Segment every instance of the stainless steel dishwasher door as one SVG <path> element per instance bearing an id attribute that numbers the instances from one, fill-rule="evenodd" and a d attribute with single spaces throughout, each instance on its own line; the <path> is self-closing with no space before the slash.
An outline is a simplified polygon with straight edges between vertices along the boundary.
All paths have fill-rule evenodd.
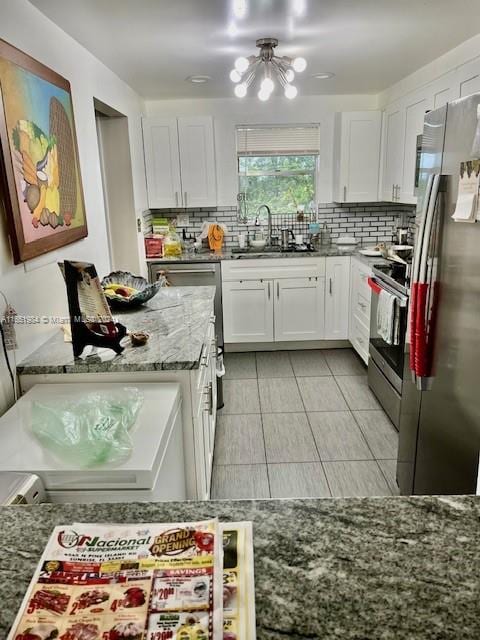
<path id="1" fill-rule="evenodd" d="M 220 263 L 216 262 L 181 263 L 163 262 L 149 262 L 149 273 L 150 281 L 154 282 L 158 279 L 159 275 L 165 275 L 171 286 L 216 286 L 216 291 L 214 303 L 214 308 L 216 319 L 216 333 L 218 345 L 223 347 L 223 319 L 221 285 L 221 268 Z"/>

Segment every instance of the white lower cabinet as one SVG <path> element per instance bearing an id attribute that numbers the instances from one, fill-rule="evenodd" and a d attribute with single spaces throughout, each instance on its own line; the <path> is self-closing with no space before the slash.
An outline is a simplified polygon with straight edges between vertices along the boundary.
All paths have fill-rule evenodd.
<path id="1" fill-rule="evenodd" d="M 224 282 L 222 287 L 224 334 L 224 342 L 229 343 L 254 342 L 270 342 L 274 340 L 273 317 L 273 281 L 259 279 L 255 280 Z"/>
<path id="2" fill-rule="evenodd" d="M 351 258 L 351 276 L 350 299 L 349 339 L 353 347 L 364 361 L 368 365 L 369 353 L 371 291 L 368 284 L 368 279 L 372 274 L 372 268 L 357 258 Z"/>
<path id="3" fill-rule="evenodd" d="M 315 277 L 286 279 L 274 281 L 275 294 L 274 305 L 274 333 L 276 341 L 321 340 L 324 336 L 324 278 Z"/>
<path id="4" fill-rule="evenodd" d="M 222 263 L 222 280 L 224 335 L 225 343 L 256 343 L 323 340 L 325 336 L 325 258 L 290 258 L 261 260 L 227 261 Z M 346 286 L 345 303 L 348 309 L 348 286 L 349 268 L 347 264 L 347 275 L 342 284 Z M 348 312 L 344 334 L 346 340 L 348 331 Z M 340 259 L 349 261 L 349 257 Z"/>
<path id="5" fill-rule="evenodd" d="M 330 340 L 344 340 L 348 339 L 349 318 L 350 270 L 350 257 L 342 256 L 337 257 L 328 257 L 326 260 L 326 276 L 325 281 L 326 285 L 325 298 L 325 331 L 324 338 Z"/>

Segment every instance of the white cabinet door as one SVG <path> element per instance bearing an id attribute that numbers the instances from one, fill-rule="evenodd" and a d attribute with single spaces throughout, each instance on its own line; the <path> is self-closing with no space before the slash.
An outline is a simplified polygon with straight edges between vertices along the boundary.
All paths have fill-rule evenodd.
<path id="1" fill-rule="evenodd" d="M 217 206 L 217 200 L 213 122 L 212 117 L 180 117 L 178 121 L 183 207 L 194 207 Z"/>
<path id="2" fill-rule="evenodd" d="M 404 127 L 404 109 L 398 103 L 387 108 L 384 114 L 384 136 L 383 161 L 382 200 L 387 201 L 397 202 L 400 194 L 403 170 Z"/>
<path id="3" fill-rule="evenodd" d="M 428 90 L 430 98 L 431 109 L 436 109 L 441 107 L 451 101 L 460 98 L 460 90 L 457 81 L 457 71 L 455 70 L 442 76 L 429 85 L 428 86 Z"/>
<path id="4" fill-rule="evenodd" d="M 378 111 L 361 111 L 336 113 L 335 136 L 334 182 L 335 202 L 372 202 L 378 199 L 382 113 Z"/>
<path id="5" fill-rule="evenodd" d="M 480 58 L 476 58 L 470 62 L 459 67 L 457 71 L 457 84 L 459 97 L 464 97 L 480 91 Z"/>
<path id="6" fill-rule="evenodd" d="M 181 191 L 180 166 L 177 121 L 175 117 L 167 119 L 154 117 L 143 118 L 143 137 L 148 199 L 149 208 L 169 208 L 181 206 Z"/>
<path id="7" fill-rule="evenodd" d="M 339 257 L 327 257 L 326 261 L 325 302 L 325 339 L 336 340 L 348 339 L 349 318 L 350 276 L 350 257 L 341 256 Z"/>
<path id="8" fill-rule="evenodd" d="M 222 288 L 223 300 L 224 338 L 225 343 L 271 342 L 274 340 L 273 323 L 273 280 L 253 280 L 251 281 L 223 282 Z"/>
<path id="9" fill-rule="evenodd" d="M 368 355 L 369 345 L 371 295 L 371 291 L 368 285 L 368 277 L 372 275 L 372 268 L 356 258 L 351 258 L 350 296 L 349 339 L 353 347 L 368 366 L 369 353 Z"/>
<path id="10" fill-rule="evenodd" d="M 274 281 L 275 297 L 274 315 L 275 319 L 275 341 L 286 341 L 319 340 L 324 338 L 324 277 L 309 277 L 305 278 L 279 279 Z"/>
<path id="11" fill-rule="evenodd" d="M 404 103 L 405 115 L 405 131 L 403 153 L 403 168 L 401 186 L 401 190 L 399 196 L 399 201 L 405 203 L 416 204 L 417 200 L 415 189 L 415 177 L 417 153 L 417 137 L 423 133 L 423 129 L 425 113 L 432 108 L 431 99 L 424 90 L 408 97 Z"/>

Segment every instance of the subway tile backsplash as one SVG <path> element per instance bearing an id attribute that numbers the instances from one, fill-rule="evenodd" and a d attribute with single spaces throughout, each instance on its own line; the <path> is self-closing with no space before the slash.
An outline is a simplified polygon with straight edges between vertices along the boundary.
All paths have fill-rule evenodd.
<path id="1" fill-rule="evenodd" d="M 400 217 L 404 216 L 408 218 L 410 231 L 413 236 L 415 221 L 415 205 L 384 203 L 359 203 L 355 204 L 321 203 L 318 207 L 317 221 L 322 225 L 326 223 L 331 233 L 332 240 L 342 235 L 352 235 L 360 239 L 363 244 L 375 244 L 382 241 L 391 242 Z M 149 210 L 144 212 L 144 233 L 151 233 L 151 221 L 154 214 L 169 218 L 176 218 L 177 214 L 189 214 L 189 224 L 185 227 L 178 226 L 179 231 L 184 228 L 188 234 L 199 235 L 204 220 L 222 223 L 229 229 L 225 239 L 225 247 L 230 248 L 237 246 L 239 232 L 253 234 L 257 228 L 252 224 L 238 223 L 236 207 L 216 207 L 218 208 Z M 314 220 L 314 216 L 306 214 L 303 222 L 298 222 L 296 214 L 281 215 L 277 218 L 273 214 L 273 232 L 283 226 L 288 226 L 295 233 L 306 234 L 309 222 Z"/>

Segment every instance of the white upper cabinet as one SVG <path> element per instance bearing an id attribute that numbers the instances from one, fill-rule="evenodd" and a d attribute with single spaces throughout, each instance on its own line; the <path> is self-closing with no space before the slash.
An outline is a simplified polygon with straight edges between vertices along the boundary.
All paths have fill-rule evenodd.
<path id="1" fill-rule="evenodd" d="M 143 136 L 148 198 L 149 208 L 171 208 L 181 206 L 181 182 L 177 122 L 176 118 L 162 118 L 152 117 L 143 119 Z"/>
<path id="2" fill-rule="evenodd" d="M 399 201 L 403 176 L 403 153 L 405 130 L 405 112 L 403 106 L 399 103 L 395 103 L 386 108 L 384 115 L 384 134 L 383 157 L 383 176 L 381 193 L 383 201 L 397 202 Z"/>
<path id="3" fill-rule="evenodd" d="M 276 341 L 288 341 L 319 340 L 324 338 L 324 277 L 309 277 L 305 278 L 283 279 L 274 281 L 275 291 L 274 322 Z"/>
<path id="4" fill-rule="evenodd" d="M 216 177 L 213 124 L 212 117 L 175 118 L 166 118 L 149 117 L 143 119 L 143 134 L 147 184 L 148 202 L 150 208 L 203 207 L 217 205 Z"/>
<path id="5" fill-rule="evenodd" d="M 381 111 L 338 112 L 335 117 L 334 166 L 334 201 L 339 202 L 372 202 L 378 200 L 378 196 L 382 115 Z"/>
<path id="6" fill-rule="evenodd" d="M 423 134 L 424 119 L 426 112 L 432 108 L 433 96 L 425 90 L 408 96 L 403 103 L 404 113 L 404 124 L 405 128 L 403 150 L 403 160 L 401 188 L 397 195 L 397 201 L 410 204 L 416 204 L 417 200 L 416 193 L 416 174 L 417 144 L 418 136 Z"/>
<path id="7" fill-rule="evenodd" d="M 337 257 L 327 257 L 326 262 L 325 295 L 325 339 L 330 340 L 343 340 L 348 338 L 349 328 L 349 309 L 350 287 L 350 257 L 342 256 Z"/>
<path id="8" fill-rule="evenodd" d="M 178 118 L 178 125 L 183 207 L 196 207 L 217 206 L 217 198 L 213 120 L 208 117 L 184 117 Z"/>
<path id="9" fill-rule="evenodd" d="M 428 88 L 430 99 L 431 109 L 436 109 L 441 107 L 451 101 L 459 98 L 460 96 L 457 80 L 457 75 L 456 71 L 451 71 L 434 81 Z"/>
<path id="10" fill-rule="evenodd" d="M 456 97 L 465 97 L 474 93 L 480 92 L 480 58 L 476 58 L 470 62 L 461 66 L 457 71 L 457 86 L 459 95 Z"/>

